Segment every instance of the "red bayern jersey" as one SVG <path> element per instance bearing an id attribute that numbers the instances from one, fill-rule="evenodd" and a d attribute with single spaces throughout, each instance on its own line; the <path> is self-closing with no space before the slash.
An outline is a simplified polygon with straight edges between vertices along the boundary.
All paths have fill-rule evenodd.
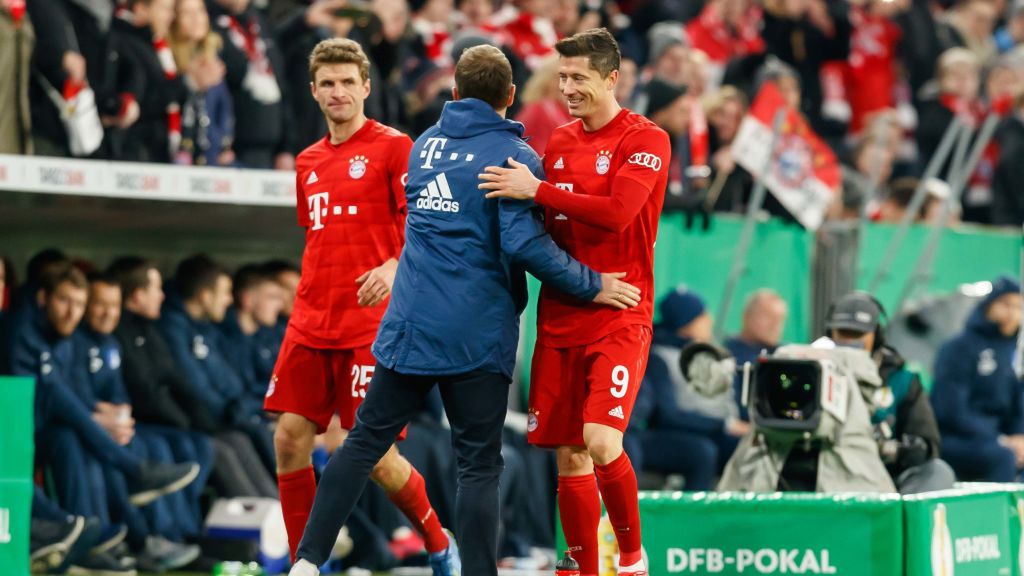
<path id="1" fill-rule="evenodd" d="M 544 166 L 547 181 L 538 188 L 536 201 L 545 207 L 546 228 L 556 243 L 578 260 L 599 272 L 627 272 L 625 280 L 642 290 L 642 301 L 638 307 L 624 311 L 591 303 L 583 303 L 548 286 L 542 287 L 538 308 L 538 333 L 549 347 L 569 347 L 591 343 L 623 327 L 638 324 L 651 326 L 653 314 L 653 252 L 667 181 L 671 152 L 668 134 L 644 117 L 624 108 L 609 124 L 593 132 L 585 132 L 582 121 L 576 120 L 555 130 L 545 151 Z"/>
<path id="2" fill-rule="evenodd" d="M 894 88 L 897 84 L 898 64 L 898 52 L 903 33 L 899 26 L 886 17 L 874 14 L 860 7 L 852 7 L 850 13 L 850 19 L 853 25 L 853 31 L 846 75 L 847 92 L 852 112 L 850 132 L 857 135 L 864 127 L 871 114 L 895 106 Z"/>
<path id="3" fill-rule="evenodd" d="M 296 184 L 298 223 L 307 228 L 301 278 L 289 330 L 299 343 L 312 348 L 349 349 L 371 344 L 386 308 L 385 302 L 373 307 L 362 307 L 357 304 L 358 276 L 392 258 L 398 258 L 403 247 L 406 207 L 404 184 L 412 141 L 404 134 L 371 119 L 343 144 L 332 145 L 328 136 L 308 147 L 296 158 Z"/>

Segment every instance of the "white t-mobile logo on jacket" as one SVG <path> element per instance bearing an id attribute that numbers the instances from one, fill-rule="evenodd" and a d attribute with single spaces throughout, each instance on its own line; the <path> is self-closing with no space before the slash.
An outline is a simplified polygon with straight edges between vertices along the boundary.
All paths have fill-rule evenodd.
<path id="1" fill-rule="evenodd" d="M 447 140 L 446 138 L 431 137 L 427 139 L 424 149 L 420 152 L 419 157 L 425 159 L 424 163 L 420 167 L 430 169 L 434 167 L 431 162 L 434 160 L 439 160 L 442 156 L 441 152 L 445 147 Z"/>

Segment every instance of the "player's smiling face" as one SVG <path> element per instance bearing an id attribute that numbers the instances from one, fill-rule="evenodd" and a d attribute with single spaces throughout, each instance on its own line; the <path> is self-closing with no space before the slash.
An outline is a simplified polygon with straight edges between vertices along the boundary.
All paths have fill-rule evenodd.
<path id="1" fill-rule="evenodd" d="M 361 78 L 359 66 L 353 63 L 344 64 L 330 64 L 322 66 L 316 71 L 316 81 L 312 86 L 312 94 L 326 117 L 334 124 L 342 124 L 350 121 L 363 113 L 365 100 L 370 94 L 370 82 Z"/>
<path id="2" fill-rule="evenodd" d="M 606 104 L 607 99 L 614 99 L 614 87 L 618 72 L 613 70 L 608 77 L 604 77 L 590 65 L 590 58 L 586 56 L 574 57 L 564 57 L 560 58 L 559 77 L 559 88 L 563 97 L 566 101 L 569 113 L 574 117 L 583 118 L 589 116 Z"/>

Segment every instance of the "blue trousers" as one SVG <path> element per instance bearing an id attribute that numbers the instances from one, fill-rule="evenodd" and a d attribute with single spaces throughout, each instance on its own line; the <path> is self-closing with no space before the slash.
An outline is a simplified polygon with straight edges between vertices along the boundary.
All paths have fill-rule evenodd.
<path id="1" fill-rule="evenodd" d="M 116 443 L 104 429 L 93 420 L 91 411 L 71 390 L 62 384 L 46 383 L 44 379 L 37 387 L 36 403 L 41 413 L 36 422 L 37 445 L 44 445 L 55 426 L 65 427 L 74 430 L 83 445 L 96 458 L 105 464 L 114 467 L 130 479 L 138 478 L 142 461 L 132 452 Z"/>
<path id="2" fill-rule="evenodd" d="M 1017 468 L 1015 456 L 1011 450 L 1000 445 L 994 440 L 986 441 L 977 439 L 954 436 L 942 436 L 941 456 L 955 470 L 957 477 L 963 480 L 998 482 L 1015 482 L 1020 472 Z"/>
<path id="3" fill-rule="evenodd" d="M 158 462 L 174 463 L 197 462 L 200 467 L 199 476 L 185 489 L 157 500 L 153 504 L 158 508 L 166 509 L 165 514 L 171 518 L 174 528 L 171 534 L 179 539 L 196 538 L 202 533 L 202 517 L 200 507 L 200 499 L 213 467 L 213 447 L 209 437 L 202 433 L 183 430 L 160 425 L 140 424 L 137 428 L 137 437 L 146 447 L 152 460 Z M 158 518 L 150 518 L 154 523 Z"/>
<path id="4" fill-rule="evenodd" d="M 32 518 L 58 522 L 64 521 L 70 514 L 63 510 L 49 498 L 39 486 L 34 486 L 31 516 Z"/>
<path id="5" fill-rule="evenodd" d="M 458 490 L 455 509 L 455 532 L 459 539 L 464 573 L 473 576 L 496 576 L 499 509 L 499 480 L 503 467 L 501 451 L 503 426 L 507 408 L 509 380 L 503 375 L 478 371 L 448 376 L 424 376 L 406 375 L 378 366 L 366 397 L 356 416 L 356 424 L 343 445 L 331 458 L 323 473 L 312 511 L 297 556 L 319 566 L 326 561 L 338 531 L 347 520 L 365 487 L 372 469 L 393 443 L 404 426 L 419 412 L 426 397 L 435 386 L 439 387 L 451 428 L 458 473 Z"/>
<path id="6" fill-rule="evenodd" d="M 645 469 L 666 474 L 682 474 L 685 478 L 685 489 L 690 490 L 710 490 L 714 488 L 714 480 L 735 450 L 739 440 L 723 433 L 704 435 L 685 431 L 668 429 L 648 429 L 642 435 L 643 457 L 643 465 Z"/>
<path id="7" fill-rule="evenodd" d="M 123 524 L 127 527 L 130 543 L 142 543 L 150 533 L 149 525 L 139 510 L 130 504 L 127 483 L 120 471 L 105 464 L 90 451 L 85 448 L 79 434 L 70 428 L 57 425 L 48 431 L 46 442 L 40 446 L 47 464 L 51 490 L 62 507 L 72 514 L 98 518 L 105 533 L 116 524 Z M 125 449 L 142 458 L 146 455 L 140 443 L 133 442 Z"/>

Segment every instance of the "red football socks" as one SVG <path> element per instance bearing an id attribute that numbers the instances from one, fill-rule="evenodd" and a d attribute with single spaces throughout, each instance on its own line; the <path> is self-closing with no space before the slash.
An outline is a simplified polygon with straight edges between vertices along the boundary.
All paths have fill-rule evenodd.
<path id="1" fill-rule="evenodd" d="M 406 484 L 399 491 L 389 495 L 389 499 L 399 508 L 417 531 L 423 536 L 428 553 L 433 553 L 445 550 L 449 544 L 447 535 L 443 530 L 438 518 L 429 501 L 425 488 L 425 481 L 414 467 Z"/>
<path id="2" fill-rule="evenodd" d="M 563 534 L 574 559 L 579 563 L 582 575 L 596 575 L 599 569 L 597 532 L 601 516 L 601 506 L 596 479 L 593 473 L 581 476 L 558 476 L 558 505 Z"/>
<path id="3" fill-rule="evenodd" d="M 313 467 L 311 466 L 300 470 L 278 475 L 278 484 L 281 503 L 289 544 L 291 559 L 294 563 L 299 545 L 312 508 L 316 492 L 316 481 Z"/>
<path id="4" fill-rule="evenodd" d="M 603 466 L 594 464 L 601 495 L 619 545 L 620 566 L 630 566 L 642 559 L 641 546 L 641 532 L 638 499 L 637 478 L 627 455 L 624 451 L 615 461 Z"/>

